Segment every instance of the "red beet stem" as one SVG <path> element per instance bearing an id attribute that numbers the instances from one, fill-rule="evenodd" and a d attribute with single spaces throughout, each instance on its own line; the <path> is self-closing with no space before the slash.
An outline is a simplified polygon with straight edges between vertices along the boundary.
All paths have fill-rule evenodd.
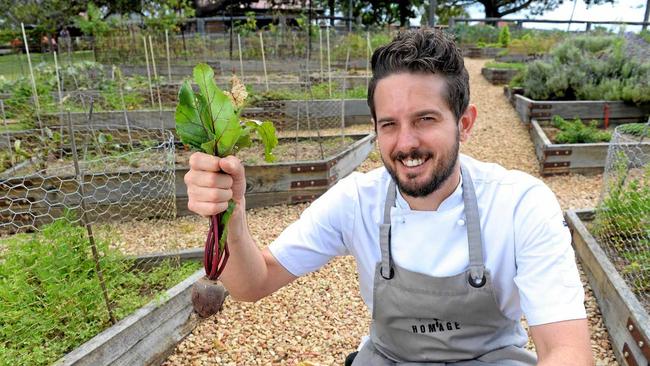
<path id="1" fill-rule="evenodd" d="M 224 268 L 229 255 L 227 244 L 226 244 L 222 253 L 219 247 L 219 243 L 220 233 L 223 233 L 224 226 L 223 226 L 222 221 L 223 213 L 218 214 L 210 217 L 210 226 L 206 240 L 204 258 L 204 267 L 208 279 L 213 280 L 217 280 Z"/>

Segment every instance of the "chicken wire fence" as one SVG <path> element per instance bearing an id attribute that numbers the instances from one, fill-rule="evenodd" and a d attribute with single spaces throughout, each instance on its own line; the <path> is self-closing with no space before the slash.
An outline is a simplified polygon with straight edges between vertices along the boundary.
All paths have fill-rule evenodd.
<path id="1" fill-rule="evenodd" d="M 607 255 L 642 303 L 650 310 L 650 122 L 646 124 L 621 125 L 616 128 L 609 146 L 604 177 L 604 187 L 596 213 L 594 227 L 596 235 Z"/>
<path id="2" fill-rule="evenodd" d="M 0 134 L 1 151 L 9 153 L 9 166 L 0 175 L 0 358 L 3 364 L 28 365 L 48 365 L 145 304 L 198 269 L 198 263 L 182 263 L 176 254 L 180 245 L 172 235 L 142 235 L 155 242 L 143 243 L 129 231 L 142 234 L 164 225 L 176 216 L 176 184 L 173 135 L 170 131 L 106 125 L 101 127 L 85 124 L 70 124 Z M 153 252 L 172 253 L 164 258 L 135 255 Z"/>

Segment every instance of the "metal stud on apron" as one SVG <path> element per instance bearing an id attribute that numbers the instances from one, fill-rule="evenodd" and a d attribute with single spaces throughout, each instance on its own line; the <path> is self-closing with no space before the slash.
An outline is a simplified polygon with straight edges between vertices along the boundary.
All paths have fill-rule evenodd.
<path id="1" fill-rule="evenodd" d="M 392 260 L 390 248 L 390 212 L 395 203 L 396 191 L 394 181 L 389 185 L 384 213 L 384 221 L 380 228 L 380 241 L 382 260 L 375 268 L 373 296 L 373 310 L 370 337 L 354 359 L 353 366 L 422 365 L 510 365 L 515 366 L 536 365 L 536 358 L 534 354 L 518 346 L 527 342 L 518 331 L 518 322 L 504 316 L 498 306 L 489 271 L 485 268 L 477 202 L 472 180 L 466 169 L 461 166 L 463 199 L 466 219 L 469 250 L 469 267 L 465 272 L 449 277 L 433 277 L 410 271 L 395 265 Z"/>

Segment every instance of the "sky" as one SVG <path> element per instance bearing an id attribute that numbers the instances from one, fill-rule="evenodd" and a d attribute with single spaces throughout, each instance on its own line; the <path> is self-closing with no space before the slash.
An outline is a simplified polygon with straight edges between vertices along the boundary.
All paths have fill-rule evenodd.
<path id="1" fill-rule="evenodd" d="M 569 20 L 574 5 L 574 1 L 577 1 L 573 18 L 575 20 L 608 21 L 643 21 L 644 13 L 647 0 L 616 0 L 614 4 L 609 3 L 607 4 L 586 6 L 584 0 L 566 0 L 556 10 L 545 12 L 543 16 L 531 16 L 530 18 L 538 19 L 561 20 Z M 481 4 L 467 9 L 471 18 L 483 18 L 485 13 Z M 567 30 L 567 24 L 561 25 L 544 24 L 538 23 L 533 27 L 548 29 L 556 28 L 558 29 Z M 525 11 L 505 16 L 504 18 L 526 18 Z M 572 24 L 570 30 L 585 30 L 585 24 Z M 635 31 L 639 31 L 641 26 L 626 26 L 624 30 Z M 532 27 L 534 23 L 529 23 L 524 27 Z M 620 29 L 617 25 L 614 29 Z"/>

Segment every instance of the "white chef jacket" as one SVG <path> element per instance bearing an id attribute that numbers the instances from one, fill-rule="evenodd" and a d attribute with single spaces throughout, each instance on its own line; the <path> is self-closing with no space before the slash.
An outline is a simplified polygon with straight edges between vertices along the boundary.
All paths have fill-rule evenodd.
<path id="1" fill-rule="evenodd" d="M 540 180 L 519 171 L 506 169 L 496 164 L 481 162 L 461 154 L 460 159 L 471 175 L 476 192 L 484 250 L 485 264 L 493 279 L 499 307 L 505 316 L 518 321 L 524 313 L 530 325 L 586 318 L 583 290 L 571 245 L 571 236 L 556 198 L 551 190 Z M 382 222 L 386 194 L 391 177 L 383 167 L 364 174 L 354 173 L 341 180 L 307 208 L 298 220 L 289 226 L 269 247 L 272 254 L 290 273 L 300 276 L 319 269 L 336 255 L 351 255 L 355 258 L 359 274 L 361 295 L 371 314 L 373 303 L 372 294 L 375 265 L 382 260 L 379 244 L 379 226 Z M 436 211 L 413 211 L 398 191 L 396 206 L 391 210 L 392 236 L 391 248 L 394 262 L 405 269 L 431 276 L 451 276 L 462 272 L 468 267 L 469 259 L 462 189 L 460 183 L 454 192 L 444 200 Z"/>

